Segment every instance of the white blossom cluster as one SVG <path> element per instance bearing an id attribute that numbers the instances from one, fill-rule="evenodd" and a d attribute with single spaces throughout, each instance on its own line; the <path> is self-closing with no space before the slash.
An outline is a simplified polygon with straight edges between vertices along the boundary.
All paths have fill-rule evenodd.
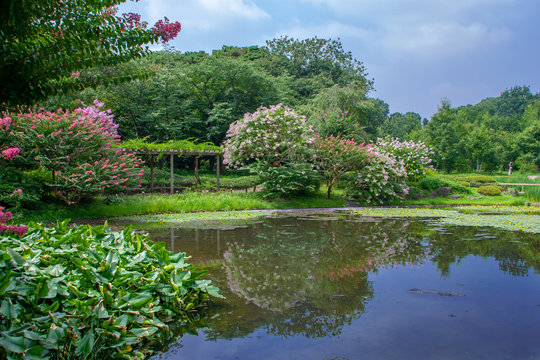
<path id="1" fill-rule="evenodd" d="M 306 124 L 307 120 L 304 116 L 300 116 L 288 107 L 279 104 L 268 107 L 260 107 L 254 114 L 246 113 L 243 118 L 231 124 L 227 132 L 226 139 L 223 146 L 224 150 L 224 163 L 232 168 L 239 168 L 243 167 L 253 160 L 261 160 L 274 166 L 278 166 L 285 161 L 298 159 L 304 154 L 309 146 L 314 140 L 314 130 Z"/>

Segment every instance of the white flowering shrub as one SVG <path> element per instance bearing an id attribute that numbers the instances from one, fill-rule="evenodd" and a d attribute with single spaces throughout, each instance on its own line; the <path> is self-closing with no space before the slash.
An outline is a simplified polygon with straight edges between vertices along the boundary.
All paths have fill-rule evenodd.
<path id="1" fill-rule="evenodd" d="M 314 133 L 312 128 L 306 124 L 306 118 L 297 114 L 288 107 L 278 104 L 268 108 L 262 107 L 252 114 L 246 113 L 243 118 L 231 124 L 227 133 L 223 146 L 224 152 L 223 156 L 225 164 L 231 168 L 237 168 L 244 167 L 256 160 L 265 163 L 270 167 L 276 167 L 288 162 L 302 161 L 309 145 L 314 142 Z"/>
<path id="2" fill-rule="evenodd" d="M 408 187 L 405 181 L 407 178 L 407 171 L 403 160 L 399 160 L 374 144 L 370 152 L 372 156 L 368 161 L 367 165 L 359 172 L 354 173 L 348 177 L 348 193 L 368 203 L 373 203 L 377 202 L 381 204 L 385 201 L 400 197 L 408 194 Z"/>
<path id="3" fill-rule="evenodd" d="M 425 175 L 427 169 L 432 169 L 432 160 L 433 152 L 431 148 L 430 148 L 422 142 L 406 141 L 401 142 L 397 139 L 391 138 L 378 138 L 376 144 L 379 150 L 392 155 L 398 161 L 403 161 L 409 179 L 416 179 Z"/>

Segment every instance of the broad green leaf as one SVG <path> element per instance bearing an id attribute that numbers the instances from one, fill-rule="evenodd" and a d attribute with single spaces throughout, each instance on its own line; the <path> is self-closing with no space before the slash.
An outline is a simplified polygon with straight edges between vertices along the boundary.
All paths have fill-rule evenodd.
<path id="1" fill-rule="evenodd" d="M 94 347 L 94 340 L 95 342 L 94 334 L 94 330 L 92 329 L 88 329 L 83 337 L 75 342 L 76 347 L 75 352 L 76 355 L 79 355 L 84 354 L 86 358 L 90 355 Z"/>
<path id="2" fill-rule="evenodd" d="M 138 309 L 145 305 L 149 303 L 153 300 L 153 296 L 150 294 L 141 293 L 143 294 L 129 294 L 122 299 L 126 300 L 130 308 Z"/>
<path id="3" fill-rule="evenodd" d="M 59 264 L 56 265 L 52 265 L 44 269 L 43 270 L 44 273 L 52 276 L 57 277 L 63 274 L 66 269 L 67 268 Z"/>
<path id="4" fill-rule="evenodd" d="M 138 337 L 147 337 L 153 334 L 158 331 L 158 328 L 153 326 L 152 327 L 140 328 L 136 328 L 131 330 L 131 334 L 132 333 Z"/>
<path id="5" fill-rule="evenodd" d="M 47 337 L 46 335 L 42 334 L 30 330 L 26 330 L 24 331 L 23 332 L 23 336 L 28 339 L 36 341 L 41 341 L 46 339 Z"/>
<path id="6" fill-rule="evenodd" d="M 0 307 L 0 312 L 3 316 L 9 320 L 14 320 L 14 319 L 18 318 L 19 312 L 24 309 L 17 303 L 13 304 L 9 298 L 3 300 Z"/>
<path id="7" fill-rule="evenodd" d="M 26 265 L 27 263 L 26 259 L 19 254 L 19 253 L 9 248 L 6 249 L 7 252 L 18 265 Z"/>
<path id="8" fill-rule="evenodd" d="M 42 360 L 46 358 L 49 352 L 49 351 L 41 346 L 37 345 L 32 347 L 25 353 L 25 359 L 34 360 Z"/>
<path id="9" fill-rule="evenodd" d="M 98 318 L 102 319 L 105 318 L 109 318 L 110 316 L 107 310 L 104 305 L 103 300 L 96 305 L 94 312 Z"/>
<path id="10" fill-rule="evenodd" d="M 8 351 L 16 353 L 23 353 L 35 345 L 34 341 L 27 339 L 21 336 L 17 336 L 15 337 L 3 335 L 0 339 L 0 346 L 1 346 Z"/>

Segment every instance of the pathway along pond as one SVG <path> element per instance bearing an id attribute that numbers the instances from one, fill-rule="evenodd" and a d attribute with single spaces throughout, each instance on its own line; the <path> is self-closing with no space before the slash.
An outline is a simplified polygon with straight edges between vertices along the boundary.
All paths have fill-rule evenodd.
<path id="1" fill-rule="evenodd" d="M 192 264 L 211 264 L 209 277 L 220 289 L 226 300 L 213 299 L 204 328 L 198 329 L 199 335 L 185 335 L 156 359 L 206 360 L 211 359 L 307 359 L 311 360 L 380 359 L 540 359 L 540 235 L 521 232 L 462 226 L 441 225 L 436 220 L 363 217 L 336 213 L 287 213 L 251 222 L 214 222 L 146 226 L 153 240 L 166 242 L 170 250 L 189 253 Z"/>

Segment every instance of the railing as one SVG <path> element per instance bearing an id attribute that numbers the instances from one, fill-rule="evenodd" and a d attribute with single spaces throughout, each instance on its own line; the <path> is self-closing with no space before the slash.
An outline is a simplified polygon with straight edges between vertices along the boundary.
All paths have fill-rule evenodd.
<path id="1" fill-rule="evenodd" d="M 524 192 L 524 187 L 527 186 L 540 186 L 540 184 L 532 183 L 499 183 L 497 184 L 505 187 L 505 191 L 507 191 L 509 185 L 510 186 L 520 186 L 522 187 L 522 191 L 520 192 Z"/>

